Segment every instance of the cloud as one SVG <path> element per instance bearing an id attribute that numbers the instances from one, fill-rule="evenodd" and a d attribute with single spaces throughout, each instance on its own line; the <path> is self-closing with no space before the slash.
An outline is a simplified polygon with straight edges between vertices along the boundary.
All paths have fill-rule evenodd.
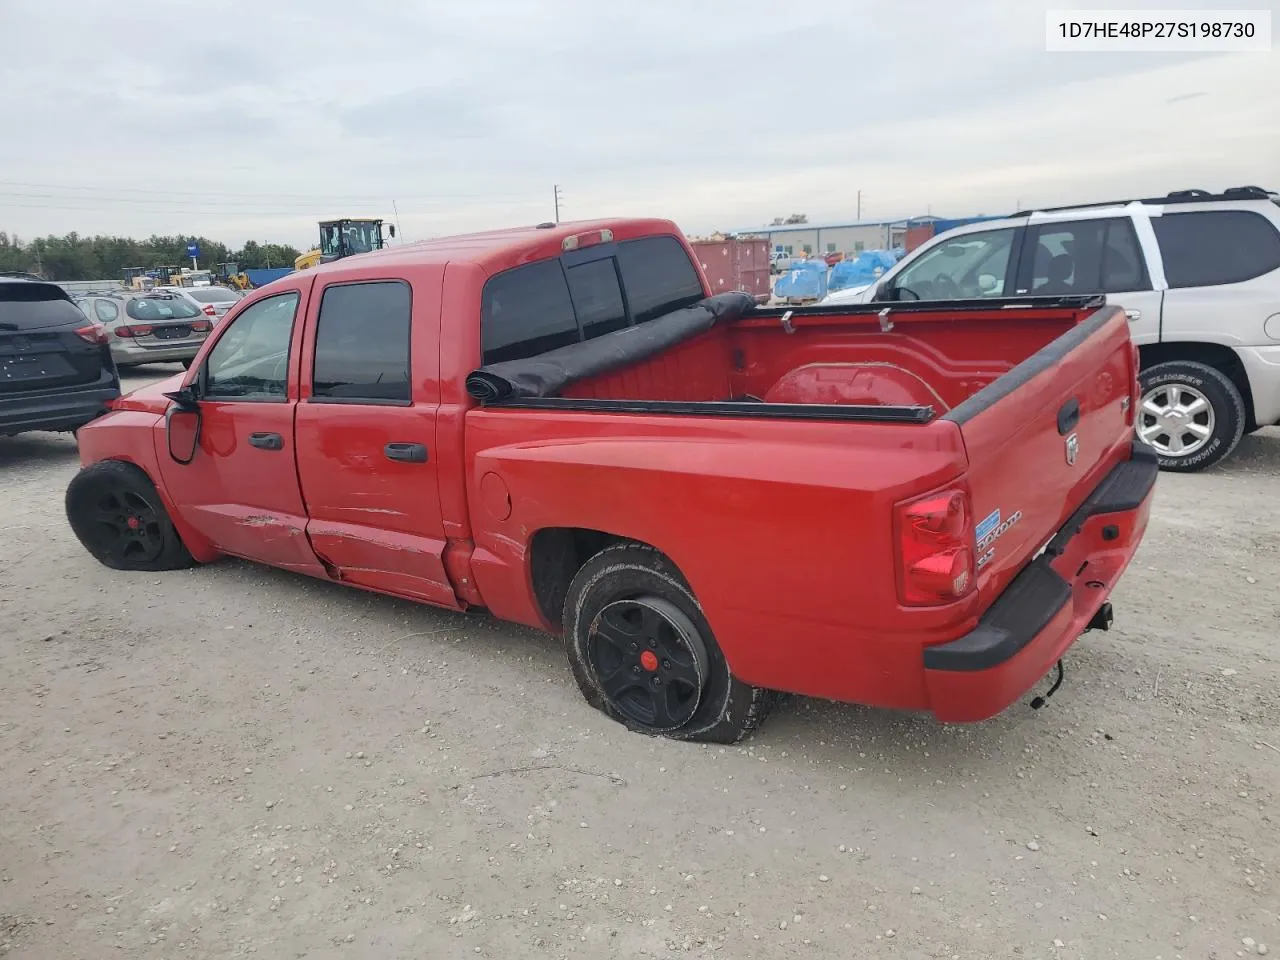
<path id="1" fill-rule="evenodd" d="M 654 214 L 673 217 L 690 232 L 755 224 L 798 210 L 820 221 L 852 217 L 860 189 L 865 216 L 997 212 L 1024 204 L 1263 182 L 1280 166 L 1280 125 L 1270 101 L 1280 85 L 1280 64 L 1273 55 L 1048 54 L 1044 50 L 1044 4 L 1025 0 L 785 5 L 757 0 L 612 4 L 589 0 L 473 0 L 468 4 L 382 0 L 278 0 L 227 21 L 216 13 L 186 29 L 170 3 L 136 0 L 124 9 L 85 0 L 0 7 L 0 35 L 17 38 L 1 65 L 0 131 L 0 228 L 13 232 L 201 233 L 237 244 L 248 237 L 310 244 L 318 219 L 346 214 L 391 216 L 393 199 L 409 238 L 547 219 L 555 183 L 562 185 L 567 216 Z"/>

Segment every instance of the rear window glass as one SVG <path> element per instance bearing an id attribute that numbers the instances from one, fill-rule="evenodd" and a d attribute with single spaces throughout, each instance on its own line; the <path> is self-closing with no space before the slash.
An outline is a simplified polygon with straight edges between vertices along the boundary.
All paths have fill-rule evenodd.
<path id="1" fill-rule="evenodd" d="M 235 302 L 240 298 L 237 294 L 229 290 L 213 288 L 198 288 L 188 291 L 192 298 L 201 303 L 212 303 Z"/>
<path id="2" fill-rule="evenodd" d="M 629 307 L 634 322 L 644 322 L 698 302 L 704 297 L 701 282 L 685 250 L 674 237 L 659 236 L 620 242 L 617 247 L 617 257 Z"/>
<path id="3" fill-rule="evenodd" d="M 184 299 L 177 297 L 165 298 L 153 297 L 131 299 L 126 306 L 126 313 L 135 320 L 155 322 L 169 320 L 193 319 L 202 316 L 201 312 L 193 305 Z"/>
<path id="4" fill-rule="evenodd" d="M 612 257 L 568 267 L 566 271 L 572 300 L 585 339 L 591 339 L 623 328 L 629 325 L 614 261 Z"/>
<path id="5" fill-rule="evenodd" d="M 484 363 L 488 364 L 533 356 L 579 341 L 579 330 L 563 269 L 558 259 L 521 266 L 494 276 L 485 285 L 482 297 L 482 343 Z"/>
<path id="6" fill-rule="evenodd" d="M 1263 215 L 1247 211 L 1220 210 L 1167 214 L 1151 219 L 1163 259 L 1165 275 L 1171 288 L 1209 286 L 1247 281 L 1280 268 L 1280 234 Z"/>
<path id="7" fill-rule="evenodd" d="M 82 325 L 85 318 L 81 311 L 61 288 L 45 283 L 0 282 L 0 330 L 8 331 L 34 329 L 73 323 Z"/>

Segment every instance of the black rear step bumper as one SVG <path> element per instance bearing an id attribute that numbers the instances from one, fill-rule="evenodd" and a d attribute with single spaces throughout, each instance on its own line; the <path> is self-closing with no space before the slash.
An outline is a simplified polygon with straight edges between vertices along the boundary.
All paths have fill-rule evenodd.
<path id="1" fill-rule="evenodd" d="M 1116 465 L 1060 529 L 1041 554 L 1017 575 L 969 633 L 948 643 L 924 648 L 923 654 L 925 670 L 956 672 L 986 671 L 1001 666 L 1023 651 L 1072 602 L 1074 586 L 1053 569 L 1052 562 L 1066 552 L 1069 544 L 1091 518 L 1105 514 L 1127 513 L 1138 510 L 1151 494 L 1159 471 L 1155 450 L 1140 441 L 1133 440 L 1131 459 Z M 1101 540 L 1116 539 L 1108 536 L 1113 528 L 1103 527 Z"/>
<path id="2" fill-rule="evenodd" d="M 99 381 L 86 387 L 74 387 L 0 395 L 0 436 L 32 431 L 67 431 L 77 429 L 108 411 L 107 404 L 121 395 L 118 383 L 113 374 L 108 382 Z"/>

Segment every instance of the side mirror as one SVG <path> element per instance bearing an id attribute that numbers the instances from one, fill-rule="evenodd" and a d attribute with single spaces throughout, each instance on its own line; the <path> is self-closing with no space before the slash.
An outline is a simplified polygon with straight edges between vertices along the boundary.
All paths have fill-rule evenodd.
<path id="1" fill-rule="evenodd" d="M 170 456 L 176 463 L 187 465 L 193 460 L 199 443 L 201 423 L 201 414 L 199 410 L 187 410 L 175 404 L 166 411 L 166 437 Z"/>
<path id="2" fill-rule="evenodd" d="M 169 454 L 176 463 L 187 465 L 193 460 L 199 444 L 202 418 L 194 386 L 190 385 L 177 391 L 164 395 L 174 402 L 167 410 L 165 415 L 166 435 Z"/>
<path id="3" fill-rule="evenodd" d="M 394 224 L 388 224 L 388 233 L 390 238 L 395 238 L 396 234 L 396 228 Z"/>

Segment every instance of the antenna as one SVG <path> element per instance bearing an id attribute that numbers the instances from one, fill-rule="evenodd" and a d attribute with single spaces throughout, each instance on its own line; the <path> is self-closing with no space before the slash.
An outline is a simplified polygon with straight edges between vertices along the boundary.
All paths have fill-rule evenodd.
<path id="1" fill-rule="evenodd" d="M 560 221 L 560 205 L 562 194 L 561 189 L 558 185 L 554 185 L 554 218 L 557 225 Z"/>

